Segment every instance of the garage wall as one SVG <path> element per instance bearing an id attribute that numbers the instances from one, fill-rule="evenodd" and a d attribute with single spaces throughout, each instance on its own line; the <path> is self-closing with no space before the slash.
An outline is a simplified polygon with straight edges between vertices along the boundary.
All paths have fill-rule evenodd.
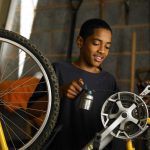
<path id="1" fill-rule="evenodd" d="M 10 0 L 1 0 L 0 3 L 0 28 L 5 28 L 6 21 L 8 14 L 8 12 L 10 4 Z"/>
<path id="2" fill-rule="evenodd" d="M 121 90 L 131 90 L 131 62 L 132 58 L 131 51 L 134 46 L 136 50 L 135 65 L 133 69 L 138 70 L 146 70 L 146 71 L 150 69 L 150 5 L 150 0 L 130 0 L 126 1 L 122 0 L 83 0 L 81 5 L 77 14 L 77 18 L 75 28 L 75 37 L 77 36 L 80 27 L 83 22 L 88 19 L 93 17 L 97 17 L 105 19 L 112 27 L 113 31 L 113 43 L 112 47 L 110 51 L 110 55 L 103 65 L 103 67 L 114 75 L 117 79 L 119 86 Z M 67 52 L 69 46 L 71 21 L 72 17 L 71 0 L 39 0 L 37 9 L 36 10 L 36 15 L 33 26 L 31 37 L 32 42 L 38 47 L 51 62 L 65 60 Z M 77 57 L 79 51 L 74 42 L 73 47 L 73 60 Z M 135 76 L 134 88 L 137 92 L 136 85 L 137 81 Z M 143 79 L 148 78 L 147 72 Z M 132 37 L 134 32 L 135 38 Z"/>

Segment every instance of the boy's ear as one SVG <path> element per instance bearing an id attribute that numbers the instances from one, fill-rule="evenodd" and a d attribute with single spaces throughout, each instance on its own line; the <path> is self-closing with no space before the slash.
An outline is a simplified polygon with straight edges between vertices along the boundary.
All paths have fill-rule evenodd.
<path id="1" fill-rule="evenodd" d="M 76 41 L 78 48 L 81 48 L 83 45 L 84 40 L 83 39 L 81 36 L 78 36 Z"/>

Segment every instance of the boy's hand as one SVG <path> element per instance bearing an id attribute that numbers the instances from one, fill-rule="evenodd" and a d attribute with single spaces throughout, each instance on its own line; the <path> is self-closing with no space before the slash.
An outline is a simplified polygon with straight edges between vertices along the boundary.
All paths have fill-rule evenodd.
<path id="1" fill-rule="evenodd" d="M 84 85 L 83 79 L 79 78 L 81 79 L 75 80 L 73 80 L 70 84 L 66 85 L 60 87 L 61 93 L 61 97 L 62 95 L 70 99 L 74 99 L 81 91 L 82 90 L 82 86 Z"/>

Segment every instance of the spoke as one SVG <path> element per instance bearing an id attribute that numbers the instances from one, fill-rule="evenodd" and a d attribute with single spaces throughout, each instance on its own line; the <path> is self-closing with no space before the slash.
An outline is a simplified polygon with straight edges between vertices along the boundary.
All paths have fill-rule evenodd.
<path id="1" fill-rule="evenodd" d="M 25 135 L 31 139 L 32 137 L 28 134 L 20 127 L 17 125 L 7 117 L 3 114 L 2 114 L 4 118 L 14 125 L 18 130 L 19 128 L 19 132 L 20 131 Z"/>
<path id="2" fill-rule="evenodd" d="M 6 79 L 1 80 L 0 83 L 1 83 L 13 74 L 19 67 L 19 66 L 15 68 L 14 71 L 12 71 L 9 75 L 4 78 Z M 17 82 L 18 82 L 18 80 L 17 80 L 10 85 L 9 86 L 4 92 L 6 92 L 10 89 L 8 88 L 12 86 Z M 23 75 L 25 75 L 32 70 L 35 66 L 34 64 L 28 71 L 25 71 L 27 72 Z M 28 57 L 27 60 L 31 58 L 29 57 Z"/>
<path id="3" fill-rule="evenodd" d="M 125 121 L 121 123 L 119 129 L 123 131 L 124 131 L 125 126 L 126 122 Z"/>
<path id="4" fill-rule="evenodd" d="M 129 120 L 132 122 L 136 124 L 138 123 L 138 119 L 137 119 L 133 117 Z"/>
<path id="5" fill-rule="evenodd" d="M 118 92 L 118 98 L 120 101 L 121 96 L 120 98 L 120 92 Z"/>
<path id="6" fill-rule="evenodd" d="M 0 82 L 2 80 L 6 70 L 8 62 L 5 64 L 5 66 L 2 68 L 3 72 L 1 76 Z M 3 69 L 3 68 L 5 68 Z"/>
<path id="7" fill-rule="evenodd" d="M 0 96 L 2 97 L 6 95 L 7 94 L 8 94 L 14 90 L 20 87 L 34 78 L 35 77 L 31 77 L 31 78 L 27 80 L 21 84 L 17 86 L 6 92 L 2 95 Z M 8 90 L 10 88 L 5 89 Z"/>
<path id="8" fill-rule="evenodd" d="M 17 70 L 18 70 L 19 66 L 15 68 L 14 68 L 12 72 L 11 72 L 2 80 L 0 82 L 1 83 L 9 77 Z M 28 59 L 30 58 L 29 56 Z M 30 68 L 29 71 L 31 70 Z M 32 68 L 32 67 L 31 66 L 31 68 Z"/>
<path id="9" fill-rule="evenodd" d="M 116 114 L 109 114 L 109 119 L 113 119 L 118 117 L 119 113 L 114 113 Z"/>
<path id="10" fill-rule="evenodd" d="M 122 132 L 119 130 L 116 135 L 117 138 L 120 134 Z"/>
<path id="11" fill-rule="evenodd" d="M 10 129 L 11 131 L 20 142 L 24 145 L 25 144 L 15 132 L 12 128 L 10 128 L 8 124 L 4 121 L 4 118 L 3 121 L 5 125 L 6 129 L 7 128 L 7 133 L 11 136 L 8 130 L 9 127 L 9 131 Z M 12 138 L 11 137 L 11 139 L 12 139 Z M 14 145 L 14 144 L 13 143 L 13 145 Z M 7 126 L 7 127 L 6 127 L 6 126 Z"/>
<path id="12" fill-rule="evenodd" d="M 128 109 L 128 110 L 133 111 L 136 107 L 135 103 L 134 105 L 133 103 Z"/>
<path id="13" fill-rule="evenodd" d="M 101 115 L 108 117 L 108 114 L 104 113 L 101 113 Z"/>
<path id="14" fill-rule="evenodd" d="M 10 105 L 13 104 L 18 104 L 18 103 L 18 102 L 11 102 L 11 104 L 8 103 L 3 101 L 4 100 L 0 99 L 0 102 L 2 102 L 2 104 L 0 103 L 1 106 L 6 105 L 10 106 L 8 105 L 16 107 L 14 106 L 16 105 Z M 35 103 L 43 103 L 41 102 L 46 103 L 48 101 L 44 101 L 32 100 L 34 101 L 29 101 L 28 104 L 32 103 L 31 104 L 34 102 Z M 22 101 L 20 102 L 19 103 L 19 104 L 20 104 L 27 103 Z M 21 108 L 23 107 L 18 107 Z M 145 119 L 144 118 L 144 120 L 145 120 Z"/>
<path id="15" fill-rule="evenodd" d="M 142 131 L 143 129 L 142 125 L 141 127 L 140 124 L 137 124 L 138 128 L 139 127 Z"/>
<path id="16" fill-rule="evenodd" d="M 35 126 L 26 119 L 23 118 L 20 114 L 15 111 L 13 111 L 13 109 L 9 106 L 7 107 L 15 113 L 15 114 L 21 118 L 27 123 L 33 127 L 34 127 L 38 130 Z M 35 110 L 37 109 L 33 109 L 31 110 Z M 12 107 L 13 107 L 13 106 L 12 105 Z"/>
<path id="17" fill-rule="evenodd" d="M 40 121 L 43 121 L 43 119 L 41 119 L 41 118 L 31 114 L 31 113 L 28 112 L 23 109 L 20 109 L 21 107 L 14 106 L 10 105 L 7 105 L 9 109 L 13 110 L 12 107 L 19 109 L 20 111 L 23 112 L 29 116 L 30 116 Z M 46 114 L 46 109 L 45 111 L 43 110 L 36 109 L 28 108 L 25 110 L 34 111 L 41 113 L 41 115 Z M 17 115 L 18 115 L 29 124 L 35 129 L 38 130 L 35 126 L 26 120 L 21 116 L 17 113 Z M 14 110 L 13 112 L 16 114 L 16 113 Z M 46 100 L 46 102 L 47 102 L 47 101 Z M 1 105 L 2 105 L 2 104 L 1 103 Z M 11 106 L 11 107 L 10 108 L 10 106 Z"/>
<path id="18" fill-rule="evenodd" d="M 127 138 L 128 140 L 130 138 L 128 134 L 124 131 L 123 134 L 124 132 L 124 134 Z"/>
<path id="19" fill-rule="evenodd" d="M 32 84 L 27 84 L 29 85 L 20 86 L 23 88 L 32 86 L 37 85 L 37 86 L 42 84 L 45 83 L 43 84 L 47 83 L 43 81 L 44 82 L 40 82 L 37 84 L 38 83 Z"/>
<path id="20" fill-rule="evenodd" d="M 16 150 L 16 148 L 12 138 L 9 132 L 8 127 L 9 127 L 5 121 L 4 120 L 2 116 L 1 117 L 1 118 L 4 123 L 6 131 L 8 134 L 10 140 L 12 144 L 14 149 Z M 1 113 L 1 115 L 2 115 L 2 114 Z"/>
<path id="21" fill-rule="evenodd" d="M 116 102 L 117 106 L 118 106 L 119 110 L 124 110 L 125 109 L 122 104 L 120 100 Z"/>
<path id="22" fill-rule="evenodd" d="M 115 102 L 116 102 L 116 99 L 109 98 L 108 101 Z"/>
<path id="23" fill-rule="evenodd" d="M 6 96 L 4 95 L 9 94 L 18 94 L 16 93 L 20 94 L 24 94 L 37 93 L 47 93 L 49 91 L 42 91 L 30 92 L 20 92 L 22 91 L 18 92 L 15 92 L 11 91 L 10 93 L 8 90 L 8 93 L 5 93 L 1 96 L 0 94 L 0 97 Z M 13 88 L 13 90 L 14 90 L 14 89 Z"/>
<path id="24" fill-rule="evenodd" d="M 5 73 L 5 70 L 6 70 L 7 66 L 10 63 L 8 62 L 5 64 L 5 66 L 3 67 L 4 69 L 2 69 L 3 71 L 2 75 L 1 76 L 0 82 L 2 80 Z M 2 58 L 2 54 L 1 55 L 0 58 Z M 14 62 L 14 64 L 17 64 Z M 1 64 L 3 63 L 1 62 Z M 20 54 L 20 51 L 19 54 Z M 2 50 L 1 50 L 2 51 Z M 5 67 L 6 66 L 6 67 Z"/>
<path id="25" fill-rule="evenodd" d="M 136 94 L 134 94 L 134 100 L 136 103 L 136 98 L 137 98 Z"/>
<path id="26" fill-rule="evenodd" d="M 104 121 L 104 125 L 106 128 L 108 121 L 109 123 L 108 114 L 104 113 L 100 114 L 103 115 L 106 119 L 105 123 Z"/>
<path id="27" fill-rule="evenodd" d="M 20 87 L 23 88 L 34 86 L 37 85 L 37 86 L 46 82 L 39 82 L 41 83 L 36 84 L 38 83 L 32 84 L 30 84 L 26 85 Z M 0 91 L 1 92 L 3 92 L 0 94 L 4 94 L 5 91 L 7 92 L 9 92 L 5 90 L 6 91 L 3 90 Z"/>
<path id="28" fill-rule="evenodd" d="M 108 117 L 104 124 L 105 128 L 106 127 L 108 122 L 109 122 L 109 121 Z"/>
<path id="29" fill-rule="evenodd" d="M 34 118 L 40 121 L 43 121 L 43 119 L 41 119 L 41 118 L 34 115 L 28 112 L 23 109 L 18 109 L 22 112 L 23 112 L 29 116 Z M 32 109 L 28 108 L 27 110 L 33 110 L 39 112 L 41 112 L 41 115 L 46 114 L 46 111 L 41 110 L 37 109 Z M 38 130 L 33 124 L 32 126 L 33 128 L 37 130 Z M 10 106 L 11 106 L 11 105 L 10 104 Z M 15 106 L 14 105 L 14 107 L 15 107 Z M 17 106 L 17 108 L 18 108 L 18 107 Z M 23 118 L 23 120 L 24 120 L 24 119 Z"/>
<path id="30" fill-rule="evenodd" d="M 140 119 L 141 122 L 144 122 L 142 121 L 147 122 L 147 118 Z"/>
<path id="31" fill-rule="evenodd" d="M 36 119 L 43 121 L 41 119 L 35 116 L 28 112 L 23 109 L 21 108 L 23 107 L 19 107 L 11 105 L 8 105 L 6 106 L 11 107 L 18 108 L 18 109 L 26 114 L 27 114 L 35 118 L 38 118 Z M 46 111 L 45 109 L 45 111 L 37 109 L 28 108 L 25 110 L 32 110 L 33 112 L 33 110 L 42 114 L 47 112 Z M 0 105 L 2 105 L 1 103 Z M 14 111 L 13 110 L 13 112 L 14 112 Z"/>
<path id="32" fill-rule="evenodd" d="M 28 115 L 33 117 L 40 121 L 44 121 L 42 119 L 35 116 L 28 112 L 24 111 L 22 109 L 20 110 L 26 114 L 28 114 Z M 41 115 L 42 115 L 42 114 L 41 113 Z"/>
<path id="33" fill-rule="evenodd" d="M 10 105 L 6 104 L 5 105 L 14 112 L 12 108 L 10 107 L 13 107 L 19 109 L 23 109 L 23 107 L 21 107 L 9 104 Z M 25 109 L 28 110 L 33 110 L 38 112 L 45 113 L 47 111 L 45 110 L 46 111 L 43 110 L 30 108 Z M 0 105 L 2 105 L 1 103 Z"/>

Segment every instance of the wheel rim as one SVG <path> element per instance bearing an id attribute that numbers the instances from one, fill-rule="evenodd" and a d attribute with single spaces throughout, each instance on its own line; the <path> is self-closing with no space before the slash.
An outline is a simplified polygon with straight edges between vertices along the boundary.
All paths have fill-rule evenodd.
<path id="1" fill-rule="evenodd" d="M 27 71 L 29 72 L 25 72 L 23 76 L 23 78 L 28 77 L 28 75 L 30 75 L 37 72 L 36 71 L 40 71 L 46 82 L 47 90 L 48 91 L 47 93 L 48 97 L 47 102 L 45 102 L 42 104 L 47 103 L 46 112 L 46 114 L 44 114 L 44 118 L 41 125 L 38 127 L 34 127 L 33 122 L 32 123 L 30 118 L 35 116 L 30 114 L 30 116 L 27 115 L 29 115 L 26 110 L 28 109 L 24 110 L 23 111 L 21 107 L 21 112 L 20 112 L 19 108 L 18 108 L 11 112 L 11 110 L 14 106 L 13 107 L 7 102 L 4 103 L 5 99 L 3 97 L 8 94 L 8 88 L 13 85 L 16 81 L 21 79 L 21 76 L 20 78 L 16 78 L 14 82 L 14 77 L 10 77 L 14 74 L 16 68 L 14 66 L 14 71 L 12 67 L 12 69 L 14 72 L 11 71 L 10 75 L 8 76 L 6 76 L 3 72 L 2 74 L 0 84 L 1 84 L 9 80 L 9 82 L 12 78 L 13 80 L 12 84 L 3 91 L 1 97 L 1 103 L 5 105 L 3 113 L 1 110 L 1 119 L 3 124 L 3 128 L 5 125 L 6 129 L 6 131 L 4 128 L 4 132 L 6 136 L 6 141 L 8 144 L 9 147 L 9 141 L 11 143 L 10 146 L 11 147 L 12 147 L 15 149 L 25 149 L 29 147 L 39 136 L 42 132 L 48 120 L 51 109 L 52 98 L 50 82 L 46 72 L 41 63 L 34 54 L 29 51 L 28 49 L 21 45 L 11 40 L 3 38 L 0 38 L 0 41 L 3 43 L 9 43 L 8 45 L 15 48 L 14 52 L 16 49 L 20 52 L 18 53 L 25 53 L 27 54 L 26 58 L 31 61 L 32 59 L 32 63 L 35 62 L 36 67 L 35 71 L 34 72 L 32 69 Z M 23 116 L 24 114 L 26 118 L 23 119 L 26 123 L 28 129 L 31 130 L 31 128 L 34 128 L 36 131 L 29 136 L 28 133 L 26 136 L 26 132 L 24 128 L 22 131 L 15 120 L 13 123 L 10 123 L 10 119 L 8 117 L 5 113 L 12 113 L 16 114 L 12 117 L 18 117 L 18 121 L 20 120 L 20 117 L 25 117 Z M 8 65 L 12 64 L 13 62 L 12 63 L 9 59 L 5 58 L 5 62 L 4 62 L 0 65 L 5 68 L 4 71 L 7 72 Z M 17 133 L 12 133 L 16 131 L 16 130 L 21 130 L 18 132 L 22 132 L 21 135 L 21 136 L 16 132 Z M 13 128 L 8 124 L 13 124 L 14 126 Z M 12 87 L 15 89 L 19 88 L 17 85 L 16 87 Z M 12 89 L 11 94 L 13 94 L 13 90 Z M 32 80 L 31 77 L 30 79 L 26 79 L 28 80 Z M 4 55 L 1 55 L 1 59 L 2 57 Z M 16 64 L 16 60 L 14 58 L 15 62 Z M 39 102 L 37 102 L 41 104 L 43 103 Z M 9 110 L 7 112 L 7 109 L 11 109 Z M 11 117 L 11 121 L 13 120 Z M 15 127 L 16 125 L 16 129 L 14 129 Z M 19 146 L 15 146 L 19 144 Z M 31 74 L 31 70 L 33 71 L 32 72 Z M 34 69 L 35 67 L 35 66 L 33 67 Z M 33 106 L 33 101 L 32 104 Z M 18 138 L 19 135 L 19 140 Z"/>

